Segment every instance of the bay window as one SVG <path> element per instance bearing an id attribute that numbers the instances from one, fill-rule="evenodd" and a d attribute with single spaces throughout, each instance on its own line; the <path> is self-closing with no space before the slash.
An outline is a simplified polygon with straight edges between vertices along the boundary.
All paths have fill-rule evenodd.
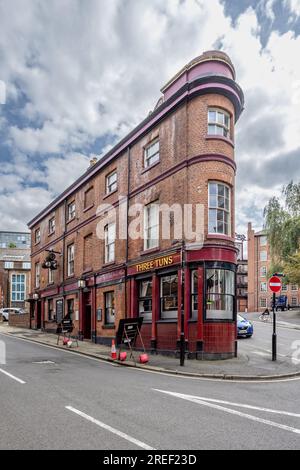
<path id="1" fill-rule="evenodd" d="M 230 115 L 226 112 L 220 109 L 213 108 L 209 108 L 208 113 L 208 135 L 222 136 L 226 138 L 230 138 Z"/>
<path id="2" fill-rule="evenodd" d="M 209 199 L 208 206 L 209 204 L 208 225 L 208 232 L 211 234 L 222 234 L 230 236 L 231 234 L 231 227 L 230 194 L 230 188 L 224 184 L 216 182 L 209 182 Z"/>
<path id="3" fill-rule="evenodd" d="M 232 270 L 213 268 L 206 270 L 206 319 L 211 320 L 233 320 L 234 318 L 235 285 L 235 274 Z"/>

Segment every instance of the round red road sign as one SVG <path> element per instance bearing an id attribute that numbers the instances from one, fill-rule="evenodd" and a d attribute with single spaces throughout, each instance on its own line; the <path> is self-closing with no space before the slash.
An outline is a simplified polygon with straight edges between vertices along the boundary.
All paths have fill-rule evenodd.
<path id="1" fill-rule="evenodd" d="M 281 280 L 280 278 L 276 276 L 272 276 L 269 280 L 269 287 L 271 291 L 276 293 L 280 291 L 282 286 Z"/>

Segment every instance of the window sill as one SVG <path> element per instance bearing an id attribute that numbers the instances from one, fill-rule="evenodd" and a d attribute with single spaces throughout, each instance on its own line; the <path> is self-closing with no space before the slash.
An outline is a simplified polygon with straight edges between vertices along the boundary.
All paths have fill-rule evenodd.
<path id="1" fill-rule="evenodd" d="M 161 319 L 156 321 L 157 324 L 164 323 L 176 323 L 178 322 L 178 318 L 172 318 L 174 319 L 168 318 L 170 319 Z"/>
<path id="2" fill-rule="evenodd" d="M 75 221 L 76 217 L 75 215 L 72 219 L 68 219 L 66 222 L 67 225 L 74 221 Z"/>
<path id="3" fill-rule="evenodd" d="M 94 203 L 89 206 L 83 209 L 83 213 L 87 212 L 88 211 L 94 207 Z"/>
<path id="4" fill-rule="evenodd" d="M 234 142 L 230 139 L 222 136 L 214 135 L 208 135 L 204 138 L 207 140 L 217 140 L 222 141 L 229 144 L 233 149 L 235 146 Z"/>
<path id="5" fill-rule="evenodd" d="M 114 266 L 116 263 L 115 261 L 110 261 L 112 262 L 108 262 L 103 264 L 101 269 L 108 267 Z"/>
<path id="6" fill-rule="evenodd" d="M 83 270 L 83 275 L 86 274 L 90 273 L 94 270 L 90 267 Z"/>
<path id="7" fill-rule="evenodd" d="M 113 191 L 109 193 L 105 194 L 105 196 L 103 196 L 103 200 L 107 199 L 109 197 L 114 194 L 118 192 L 118 188 Z"/>
<path id="8" fill-rule="evenodd" d="M 160 160 L 156 162 L 148 167 L 144 168 L 141 173 L 142 174 L 143 174 L 155 167 L 160 164 Z"/>
<path id="9" fill-rule="evenodd" d="M 48 235 L 48 237 L 50 237 L 54 235 L 55 233 L 55 231 L 51 232 L 49 232 Z"/>

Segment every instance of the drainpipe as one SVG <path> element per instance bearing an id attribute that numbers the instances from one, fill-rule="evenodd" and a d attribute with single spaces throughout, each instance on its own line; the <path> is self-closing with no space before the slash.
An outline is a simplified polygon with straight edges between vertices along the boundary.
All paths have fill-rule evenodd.
<path id="1" fill-rule="evenodd" d="M 126 236 L 126 256 L 125 277 L 125 318 L 128 318 L 128 313 L 129 315 L 128 308 L 127 285 L 127 270 L 129 251 L 129 246 L 128 248 L 129 240 L 129 229 L 128 225 L 129 215 L 129 204 L 130 182 L 130 173 L 131 169 L 130 146 L 128 146 L 127 151 L 127 166 L 128 170 L 127 179 L 127 208 L 126 219 L 127 229 Z"/>

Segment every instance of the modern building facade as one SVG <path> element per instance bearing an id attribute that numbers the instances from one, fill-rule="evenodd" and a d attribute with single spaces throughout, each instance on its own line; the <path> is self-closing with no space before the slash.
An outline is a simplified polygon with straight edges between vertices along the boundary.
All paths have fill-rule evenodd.
<path id="1" fill-rule="evenodd" d="M 180 333 L 184 330 L 187 348 L 191 355 L 209 358 L 228 358 L 236 354 L 236 257 L 234 217 L 234 194 L 236 165 L 234 159 L 234 127 L 242 111 L 244 100 L 242 91 L 235 81 L 235 69 L 228 56 L 221 51 L 209 51 L 189 63 L 162 88 L 162 95 L 152 113 L 99 161 L 95 163 L 72 185 L 30 222 L 32 250 L 32 265 L 33 327 L 55 331 L 57 322 L 64 316 L 71 316 L 77 333 L 81 339 L 110 344 L 121 318 L 143 316 L 142 334 L 147 350 L 171 352 L 177 351 Z M 177 233 L 181 224 L 179 207 L 183 213 L 188 204 L 192 210 L 183 220 L 193 220 L 193 236 Z M 54 259 L 56 269 L 49 269 L 49 253 Z M 176 207 L 163 215 L 162 206 L 169 207 L 176 203 Z M 201 230 L 194 220 L 199 212 L 201 216 Z M 168 222 L 170 229 L 169 237 L 162 233 Z"/>
<path id="2" fill-rule="evenodd" d="M 251 312 L 264 310 L 271 307 L 272 294 L 268 287 L 269 272 L 271 265 L 270 249 L 269 248 L 267 236 L 265 231 L 254 232 L 251 222 L 248 225 L 248 311 Z M 289 284 L 282 286 L 281 295 L 287 295 L 289 305 L 295 307 L 300 305 L 300 293 L 298 285 Z"/>
<path id="3" fill-rule="evenodd" d="M 0 231 L 0 308 L 6 307 L 13 308 L 21 308 L 25 310 L 29 310 L 29 306 L 26 301 L 29 295 L 31 288 L 31 269 L 30 246 L 30 233 L 6 232 Z"/>

